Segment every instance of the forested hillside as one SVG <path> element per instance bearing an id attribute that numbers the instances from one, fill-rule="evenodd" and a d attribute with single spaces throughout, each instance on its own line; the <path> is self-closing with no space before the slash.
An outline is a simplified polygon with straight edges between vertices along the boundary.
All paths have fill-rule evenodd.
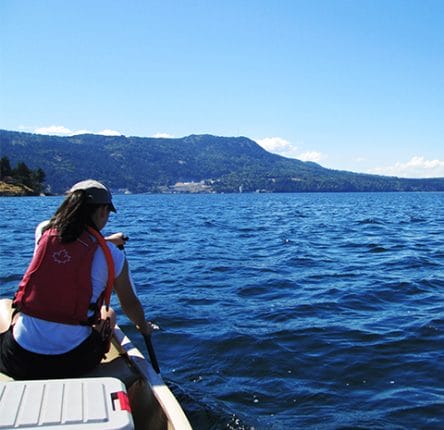
<path id="1" fill-rule="evenodd" d="M 404 179 L 331 170 L 322 167 L 314 163 L 285 158 L 266 151 L 253 141 L 244 137 L 220 137 L 209 135 L 194 135 L 177 139 L 129 137 L 121 136 L 82 135 L 68 137 L 49 136 L 0 130 L 1 156 L 7 156 L 12 163 L 23 162 L 31 168 L 41 168 L 45 173 L 47 186 L 52 193 L 63 193 L 76 181 L 90 177 L 105 182 L 115 191 L 144 192 L 169 192 L 177 190 L 176 184 L 186 182 L 202 183 L 200 190 L 219 192 L 257 191 L 272 192 L 333 191 L 423 191 L 444 190 L 444 178 L 428 179 Z"/>

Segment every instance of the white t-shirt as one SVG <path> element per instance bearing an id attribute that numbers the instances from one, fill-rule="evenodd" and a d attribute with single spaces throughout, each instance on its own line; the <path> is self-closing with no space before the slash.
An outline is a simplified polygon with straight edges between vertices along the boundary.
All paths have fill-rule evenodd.
<path id="1" fill-rule="evenodd" d="M 42 354 L 61 354 L 69 351 L 77 346 L 85 340 L 91 333 L 92 328 L 88 326 L 74 325 L 52 322 L 33 317 L 20 313 L 13 329 L 13 334 L 16 341 L 24 348 L 29 351 Z M 106 285 L 108 274 L 108 269 L 105 257 L 102 249 L 98 247 L 94 255 L 91 272 L 93 293 L 91 302 L 95 302 L 104 289 Z M 125 260 L 125 254 L 112 243 L 108 242 L 107 243 L 112 255 L 115 267 L 115 276 L 117 277 L 121 274 Z M 35 233 L 35 243 L 37 244 L 42 234 L 42 228 L 49 222 L 46 221 L 39 224 Z"/>

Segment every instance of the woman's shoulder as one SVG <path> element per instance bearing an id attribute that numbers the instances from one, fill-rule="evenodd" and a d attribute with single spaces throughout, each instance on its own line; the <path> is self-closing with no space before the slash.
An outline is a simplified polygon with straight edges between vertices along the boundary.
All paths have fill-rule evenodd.
<path id="1" fill-rule="evenodd" d="M 50 221 L 49 220 L 45 220 L 38 224 L 35 230 L 35 235 L 34 250 L 34 254 L 36 253 L 37 247 L 38 244 L 43 234 L 43 232 L 44 228 L 48 225 Z"/>
<path id="2" fill-rule="evenodd" d="M 37 226 L 35 230 L 35 238 L 37 242 L 43 234 L 43 229 L 48 225 L 50 221 L 49 220 L 45 220 L 45 221 L 40 222 Z"/>

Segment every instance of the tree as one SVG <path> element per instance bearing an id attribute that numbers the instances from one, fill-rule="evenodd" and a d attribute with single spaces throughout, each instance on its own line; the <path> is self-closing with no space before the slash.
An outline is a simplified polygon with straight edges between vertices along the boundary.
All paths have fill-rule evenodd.
<path id="1" fill-rule="evenodd" d="M 41 193 L 44 188 L 44 183 L 46 176 L 45 172 L 40 168 L 33 170 L 28 167 L 24 162 L 19 162 L 15 168 L 11 168 L 9 158 L 5 156 L 0 159 L 0 180 L 10 182 L 22 184 L 32 189 L 36 193 Z"/>
<path id="2" fill-rule="evenodd" d="M 13 172 L 14 179 L 15 178 L 21 183 L 27 186 L 32 187 L 33 185 L 32 175 L 33 173 L 24 162 L 19 162 Z"/>
<path id="3" fill-rule="evenodd" d="M 12 171 L 8 157 L 5 156 L 0 159 L 0 179 L 2 180 L 7 177 L 9 177 L 12 175 Z"/>
<path id="4" fill-rule="evenodd" d="M 40 168 L 38 168 L 34 173 L 33 178 L 35 182 L 42 183 L 45 181 L 46 177 L 46 175 L 44 171 Z"/>

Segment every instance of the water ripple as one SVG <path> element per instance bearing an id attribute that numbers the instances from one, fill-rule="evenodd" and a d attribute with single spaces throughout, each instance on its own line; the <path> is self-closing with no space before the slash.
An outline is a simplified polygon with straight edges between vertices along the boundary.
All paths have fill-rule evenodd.
<path id="1" fill-rule="evenodd" d="M 444 240 L 444 193 L 321 194 L 275 195 L 151 195 L 115 196 L 119 212 L 111 218 L 107 231 L 125 231 L 130 237 L 127 252 L 139 295 L 147 313 L 163 330 L 153 338 L 164 376 L 182 402 L 196 429 L 281 429 L 296 428 L 319 429 L 441 429 L 444 422 L 444 366 L 442 358 L 444 339 Z M 12 199 L 1 199 L 2 257 L 0 278 L 3 296 L 11 296 L 32 254 L 33 228 L 60 202 L 60 198 Z M 143 350 L 143 343 L 135 329 L 122 316 L 113 297 L 122 327 Z"/>

